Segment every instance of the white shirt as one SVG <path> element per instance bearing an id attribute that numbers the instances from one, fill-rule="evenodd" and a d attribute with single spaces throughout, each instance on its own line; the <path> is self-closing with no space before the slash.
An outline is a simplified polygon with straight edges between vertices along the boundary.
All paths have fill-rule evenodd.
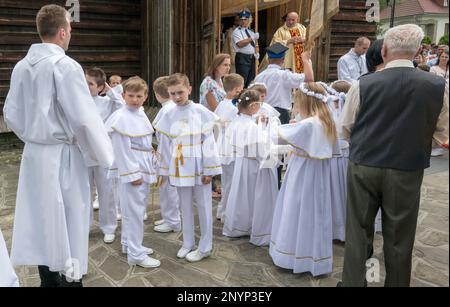
<path id="1" fill-rule="evenodd" d="M 93 97 L 94 102 L 101 117 L 105 123 L 109 117 L 116 111 L 120 109 L 126 105 L 126 104 L 121 95 L 116 92 L 115 89 L 110 89 L 107 93 L 106 97 L 98 96 Z"/>
<path id="2" fill-rule="evenodd" d="M 248 28 L 239 27 L 234 30 L 233 35 L 233 44 L 235 52 L 249 55 L 253 55 L 256 53 L 256 49 L 250 44 L 242 48 L 240 48 L 237 44 L 240 42 L 249 38 L 247 34 L 246 35 L 246 30 L 247 30 L 255 43 L 256 45 L 256 40 L 254 39 L 255 35 L 255 34 L 252 30 Z"/>
<path id="3" fill-rule="evenodd" d="M 347 54 L 340 58 L 338 62 L 338 79 L 347 81 L 353 84 L 358 81 L 361 76 L 367 74 L 368 72 L 365 55 L 360 56 L 355 53 L 353 48 Z"/>
<path id="4" fill-rule="evenodd" d="M 291 72 L 290 70 L 283 70 L 281 66 L 270 64 L 266 70 L 256 77 L 255 82 L 264 83 L 267 88 L 267 94 L 265 102 L 273 107 L 276 107 L 287 110 L 292 110 L 292 90 L 300 87 L 301 83 L 303 83 L 305 79 L 305 75 Z"/>

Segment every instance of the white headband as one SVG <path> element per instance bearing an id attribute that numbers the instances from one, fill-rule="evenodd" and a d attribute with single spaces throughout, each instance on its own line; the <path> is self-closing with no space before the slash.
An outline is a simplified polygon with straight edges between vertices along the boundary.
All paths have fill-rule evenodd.
<path id="1" fill-rule="evenodd" d="M 263 86 L 267 91 L 267 86 L 263 83 L 255 82 L 251 84 L 248 88 L 249 89 L 251 89 L 256 86 Z"/>
<path id="2" fill-rule="evenodd" d="M 325 103 L 329 102 L 328 101 L 328 96 L 323 95 L 307 89 L 305 86 L 306 83 L 301 83 L 300 87 L 299 89 L 306 95 L 311 97 L 315 97 L 316 99 L 320 100 Z"/>

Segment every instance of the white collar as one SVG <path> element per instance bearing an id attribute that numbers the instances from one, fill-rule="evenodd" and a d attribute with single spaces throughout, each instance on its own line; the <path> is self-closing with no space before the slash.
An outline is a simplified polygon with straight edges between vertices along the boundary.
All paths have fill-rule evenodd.
<path id="1" fill-rule="evenodd" d="M 267 68 L 268 69 L 281 69 L 283 68 L 279 65 L 275 64 L 269 64 Z"/>
<path id="2" fill-rule="evenodd" d="M 398 59 L 400 60 L 395 60 L 390 62 L 386 65 L 385 69 L 395 68 L 404 67 L 410 68 L 414 68 L 414 65 L 412 61 L 410 60 L 402 59 Z"/>

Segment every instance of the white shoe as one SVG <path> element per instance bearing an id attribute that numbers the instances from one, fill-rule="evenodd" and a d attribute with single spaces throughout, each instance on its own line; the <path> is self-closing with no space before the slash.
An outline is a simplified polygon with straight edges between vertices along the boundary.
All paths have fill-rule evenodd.
<path id="1" fill-rule="evenodd" d="M 144 221 L 147 221 L 148 219 L 148 215 L 146 212 L 144 216 Z"/>
<path id="2" fill-rule="evenodd" d="M 177 258 L 181 259 L 185 259 L 187 256 L 191 251 L 192 250 L 187 249 L 183 247 L 183 248 L 180 249 L 177 254 Z"/>
<path id="3" fill-rule="evenodd" d="M 196 251 L 190 253 L 186 256 L 186 260 L 189 262 L 198 262 L 206 258 L 211 256 L 211 252 L 205 253 L 200 252 L 200 250 L 196 250 Z"/>
<path id="4" fill-rule="evenodd" d="M 160 261 L 149 257 L 148 257 L 143 261 L 137 264 L 135 265 L 143 268 L 156 268 L 160 267 L 161 263 Z"/>
<path id="5" fill-rule="evenodd" d="M 154 227 L 154 231 L 160 233 L 167 233 L 176 232 L 180 232 L 180 229 L 174 229 L 170 226 L 168 224 L 164 223 L 164 224 Z"/>
<path id="6" fill-rule="evenodd" d="M 154 254 L 154 250 L 153 249 L 144 247 L 145 250 L 147 255 L 152 255 Z M 122 249 L 122 254 L 126 255 L 127 254 L 128 254 L 126 249 L 123 246 Z"/>
<path id="7" fill-rule="evenodd" d="M 159 226 L 165 224 L 165 220 L 163 219 L 155 222 L 155 226 Z"/>
<path id="8" fill-rule="evenodd" d="M 433 149 L 431 156 L 434 157 L 440 157 L 444 155 L 445 155 L 446 151 L 445 149 L 441 148 L 437 148 Z"/>
<path id="9" fill-rule="evenodd" d="M 105 244 L 112 244 L 114 242 L 116 237 L 115 234 L 106 234 L 105 236 L 104 234 L 104 238 L 103 240 Z"/>
<path id="10" fill-rule="evenodd" d="M 122 219 L 122 218 L 121 214 L 117 214 L 116 220 L 119 221 L 123 220 Z"/>
<path id="11" fill-rule="evenodd" d="M 95 210 L 99 210 L 99 203 L 98 198 L 96 198 L 93 203 L 93 209 Z"/>

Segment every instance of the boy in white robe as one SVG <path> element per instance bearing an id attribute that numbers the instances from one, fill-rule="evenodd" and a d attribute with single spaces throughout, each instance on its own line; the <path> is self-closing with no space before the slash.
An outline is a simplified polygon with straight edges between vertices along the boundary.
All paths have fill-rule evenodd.
<path id="1" fill-rule="evenodd" d="M 115 234 L 117 227 L 117 212 L 118 202 L 116 190 L 118 188 L 116 179 L 108 176 L 109 170 L 101 167 L 89 167 L 89 175 L 91 190 L 96 186 L 97 190 L 99 209 L 99 216 L 100 228 L 104 235 L 104 242 L 111 245 L 115 240 Z M 86 70 L 86 79 L 91 95 L 93 98 L 98 112 L 104 122 L 106 122 L 114 112 L 122 108 L 125 104 L 122 97 L 109 86 L 106 81 L 106 75 L 102 69 L 94 67 Z M 101 95 L 105 93 L 105 98 Z"/>
<path id="2" fill-rule="evenodd" d="M 218 106 L 215 113 L 220 119 L 219 129 L 217 142 L 223 171 L 221 178 L 222 188 L 222 197 L 218 207 L 216 216 L 218 220 L 223 220 L 225 215 L 234 170 L 234 149 L 225 137 L 230 124 L 235 120 L 239 112 L 237 107 L 233 104 L 233 100 L 238 98 L 240 94 L 243 90 L 245 81 L 243 77 L 237 74 L 230 74 L 225 76 L 223 81 L 224 89 L 227 94 L 226 98 Z"/>
<path id="3" fill-rule="evenodd" d="M 106 126 L 111 136 L 115 155 L 115 164 L 117 165 L 120 178 L 119 192 L 122 211 L 122 249 L 128 256 L 128 264 L 147 268 L 155 268 L 160 266 L 160 261 L 147 256 L 153 254 L 153 250 L 143 246 L 144 226 L 143 221 L 147 206 L 150 192 L 150 186 L 157 182 L 155 166 L 156 162 L 155 155 L 152 145 L 153 128 L 142 107 L 148 96 L 148 87 L 145 81 L 138 77 L 133 77 L 125 82 L 123 95 L 127 105 L 113 114 L 107 122 Z"/>
<path id="4" fill-rule="evenodd" d="M 179 200 L 177 188 L 171 185 L 167 176 L 161 176 L 162 182 L 159 188 L 160 200 L 160 204 L 162 220 L 156 221 L 154 231 L 160 233 L 164 233 L 177 232 L 181 231 L 181 222 Z M 153 85 L 153 89 L 157 100 L 163 106 L 153 122 L 153 126 L 156 127 L 159 121 L 164 115 L 167 112 L 176 107 L 176 105 L 170 98 L 168 91 L 168 76 L 158 78 Z M 166 139 L 161 137 L 160 133 L 156 133 L 159 144 L 158 149 L 159 156 L 164 160 L 164 165 L 169 165 L 170 157 L 170 152 L 169 145 Z"/>
<path id="5" fill-rule="evenodd" d="M 81 277 L 87 274 L 88 266 L 88 249 L 90 205 L 90 196 L 87 166 L 100 165 L 106 168 L 111 166 L 113 159 L 113 150 L 103 122 L 97 112 L 92 112 L 95 106 L 86 83 L 83 70 L 80 65 L 65 54 L 70 42 L 70 14 L 62 7 L 55 5 L 47 5 L 40 10 L 37 17 L 38 31 L 43 43 L 32 45 L 26 57 L 16 65 L 11 78 L 11 86 L 5 103 L 4 114 L 7 125 L 25 144 L 19 178 L 11 255 L 13 265 L 38 265 L 43 287 L 65 286 L 69 280 L 65 278 L 59 279 L 60 272 L 71 280 L 80 280 L 76 285 L 81 287 Z M 96 162 L 89 165 L 86 162 Z"/>
<path id="6" fill-rule="evenodd" d="M 270 145 L 268 135 L 261 125 L 257 125 L 255 116 L 260 110 L 259 93 L 251 90 L 243 93 L 239 99 L 239 116 L 232 124 L 228 132 L 227 141 L 233 145 L 236 152 L 235 165 L 231 189 L 227 205 L 223 234 L 228 237 L 235 237 L 250 236 L 250 243 L 259 246 L 269 245 L 273 213 L 278 191 L 278 183 L 276 170 L 273 165 L 266 168 L 264 165 L 270 154 Z"/>
<path id="7" fill-rule="evenodd" d="M 5 287 L 18 287 L 19 283 L 18 279 L 11 264 L 7 248 L 4 240 L 3 235 L 0 228 L 0 288 Z"/>
<path id="8" fill-rule="evenodd" d="M 214 138 L 213 129 L 218 120 L 217 116 L 204 107 L 189 100 L 189 96 L 192 91 L 188 77 L 182 74 L 171 75 L 168 81 L 170 98 L 177 106 L 164 114 L 157 124 L 156 129 L 161 136 L 161 141 L 170 144 L 170 160 L 169 165 L 162 165 L 160 169 L 161 175 L 168 176 L 171 184 L 177 188 L 180 199 L 180 205 L 182 213 L 183 246 L 179 251 L 176 257 L 192 262 L 197 262 L 211 255 L 213 247 L 212 202 L 212 188 L 211 184 L 213 176 L 220 175 L 222 171 L 216 143 Z M 198 211 L 201 235 L 197 251 L 191 251 L 195 248 L 194 198 Z"/>
<path id="9" fill-rule="evenodd" d="M 310 83 L 301 85 L 301 90 L 295 94 L 295 99 L 300 105 L 300 113 L 303 120 L 296 124 L 281 126 L 277 134 L 279 144 L 291 144 L 294 149 L 282 187 L 277 200 L 273 223 L 272 238 L 270 246 L 270 254 L 276 266 L 293 270 L 295 274 L 309 272 L 314 276 L 324 275 L 332 272 L 333 256 L 330 175 L 330 160 L 333 155 L 333 149 L 337 139 L 337 132 L 330 113 L 326 105 L 327 93 L 321 85 L 316 83 Z"/>

